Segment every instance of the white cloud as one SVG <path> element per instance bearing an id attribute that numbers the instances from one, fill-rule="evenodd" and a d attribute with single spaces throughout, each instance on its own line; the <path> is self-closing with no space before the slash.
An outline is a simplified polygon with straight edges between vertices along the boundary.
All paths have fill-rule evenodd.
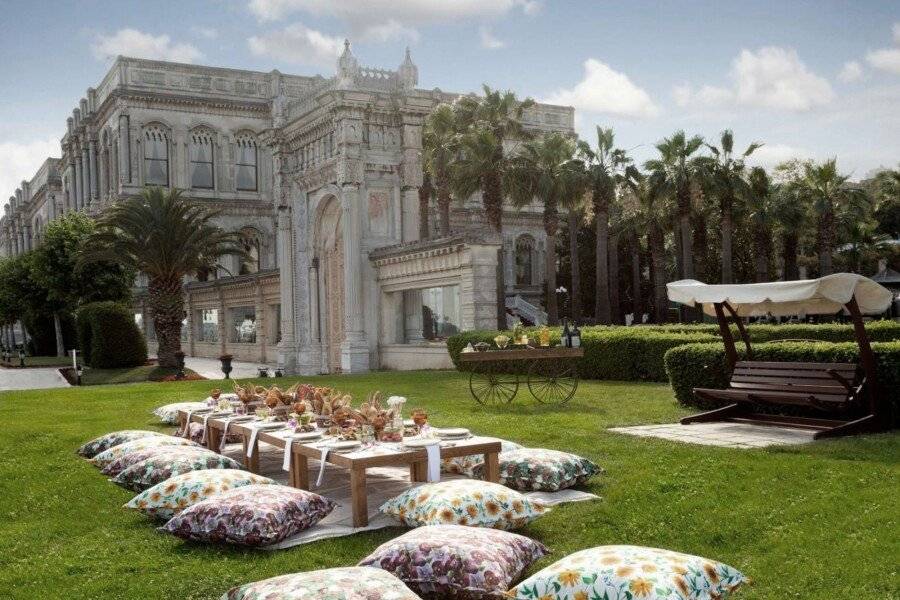
<path id="1" fill-rule="evenodd" d="M 895 74 L 900 74 L 900 48 L 886 48 L 867 53 L 866 59 L 870 65 L 875 68 Z"/>
<path id="2" fill-rule="evenodd" d="M 368 26 L 361 37 L 365 40 L 381 42 L 381 43 L 404 38 L 413 41 L 418 41 L 420 36 L 417 30 L 406 26 L 394 19 L 389 19 L 388 21 Z"/>
<path id="3" fill-rule="evenodd" d="M 761 166 L 769 170 L 784 162 L 793 159 L 807 159 L 813 157 L 813 153 L 806 149 L 785 144 L 766 144 L 759 148 L 747 159 L 747 163 L 752 166 Z"/>
<path id="4" fill-rule="evenodd" d="M 676 103 L 680 106 L 695 104 L 710 106 L 720 106 L 728 104 L 792 111 L 805 111 L 832 101 L 834 93 L 828 81 L 809 70 L 794 50 L 777 47 L 764 47 L 755 52 L 744 49 L 733 61 L 729 76 L 733 84 L 729 87 L 703 85 L 695 92 L 688 86 L 679 86 L 674 93 Z"/>
<path id="5" fill-rule="evenodd" d="M 892 27 L 893 39 L 895 43 L 900 44 L 900 22 L 895 22 Z"/>
<path id="6" fill-rule="evenodd" d="M 659 114 L 659 108 L 651 99 L 647 92 L 633 83 L 627 75 L 614 70 L 604 63 L 592 57 L 584 62 L 584 78 L 572 88 L 559 90 L 547 98 L 547 102 L 574 106 L 578 110 L 595 113 L 602 113 L 633 118 L 652 118 Z"/>
<path id="7" fill-rule="evenodd" d="M 500 49 L 505 47 L 506 43 L 495 36 L 489 26 L 482 25 L 479 30 L 480 41 L 482 46 L 487 49 Z"/>
<path id="8" fill-rule="evenodd" d="M 862 67 L 858 61 L 848 61 L 843 66 L 838 75 L 839 80 L 845 83 L 849 83 L 857 81 L 861 79 L 863 75 L 863 71 Z"/>
<path id="9" fill-rule="evenodd" d="M 343 40 L 309 28 L 300 23 L 296 23 L 279 30 L 248 38 L 248 45 L 253 55 L 264 56 L 293 63 L 320 67 L 333 68 L 343 48 Z"/>
<path id="10" fill-rule="evenodd" d="M 191 30 L 194 34 L 207 39 L 214 39 L 218 37 L 218 33 L 217 29 L 211 27 L 197 26 L 192 26 Z"/>
<path id="11" fill-rule="evenodd" d="M 92 45 L 92 51 L 97 60 L 105 60 L 120 55 L 141 58 L 191 63 L 203 58 L 202 52 L 193 45 L 185 43 L 173 43 L 170 37 L 165 34 L 157 36 L 129 28 L 124 28 L 110 36 L 98 35 Z"/>
<path id="12" fill-rule="evenodd" d="M 6 204 L 9 197 L 15 193 L 15 189 L 21 186 L 22 180 L 30 180 L 44 161 L 50 156 L 60 156 L 60 141 L 57 136 L 42 140 L 35 140 L 27 143 L 5 142 L 0 142 L 0 204 Z"/>
<path id="13" fill-rule="evenodd" d="M 319 17 L 335 17 L 347 23 L 354 37 L 381 40 L 386 32 L 391 32 L 397 37 L 410 37 L 409 32 L 418 26 L 433 23 L 451 23 L 466 19 L 488 19 L 501 17 L 519 9 L 525 15 L 535 15 L 542 7 L 538 0 L 318 0 L 249 0 L 249 9 L 260 21 L 267 22 L 280 20 L 292 14 L 300 12 Z M 393 22 L 397 25 L 389 26 Z"/>

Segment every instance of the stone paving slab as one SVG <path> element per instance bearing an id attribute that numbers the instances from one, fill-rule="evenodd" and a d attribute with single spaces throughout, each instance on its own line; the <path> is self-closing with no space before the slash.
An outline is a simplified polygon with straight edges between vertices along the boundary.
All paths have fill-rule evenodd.
<path id="1" fill-rule="evenodd" d="M 649 437 L 681 442 L 712 446 L 736 448 L 761 448 L 780 445 L 792 445 L 812 443 L 814 431 L 763 425 L 756 425 L 744 423 L 716 422 L 714 423 L 697 423 L 684 425 L 677 423 L 611 428 L 610 431 L 640 437 Z"/>
<path id="2" fill-rule="evenodd" d="M 28 368 L 22 369 L 0 368 L 0 391 L 55 388 L 69 387 L 70 385 L 60 373 L 58 367 L 46 368 Z"/>

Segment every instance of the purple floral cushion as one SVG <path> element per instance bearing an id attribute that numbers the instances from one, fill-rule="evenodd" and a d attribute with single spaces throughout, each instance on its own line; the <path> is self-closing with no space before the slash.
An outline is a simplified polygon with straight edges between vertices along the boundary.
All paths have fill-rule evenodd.
<path id="1" fill-rule="evenodd" d="M 435 525 L 417 528 L 382 545 L 361 561 L 358 565 L 379 567 L 395 575 L 413 590 L 424 597 L 445 598 L 450 597 L 471 600 L 504 599 L 504 593 L 531 564 L 548 553 L 547 548 L 540 543 L 523 536 L 499 530 L 452 525 Z"/>
<path id="2" fill-rule="evenodd" d="M 411 591 L 397 578 L 383 570 L 366 567 L 348 567 L 319 570 L 279 576 L 233 588 L 219 600 L 422 600 Z"/>
<path id="3" fill-rule="evenodd" d="M 201 449 L 200 451 L 177 451 L 155 454 L 125 469 L 110 481 L 128 489 L 139 492 L 179 474 L 191 471 L 207 469 L 240 469 L 241 465 L 232 459 L 215 453 L 211 451 Z"/>
<path id="4" fill-rule="evenodd" d="M 280 485 L 254 484 L 228 490 L 201 501 L 187 508 L 167 522 L 161 529 L 184 539 L 208 542 L 224 542 L 250 546 L 264 546 L 276 543 L 313 526 L 330 513 L 336 505 L 333 501 L 311 492 Z"/>
<path id="5" fill-rule="evenodd" d="M 112 447 L 98 454 L 90 460 L 93 464 L 102 470 L 105 469 L 112 463 L 123 456 L 137 451 L 141 451 L 154 448 L 166 447 L 170 448 L 174 446 L 199 448 L 200 446 L 189 440 L 171 435 L 160 435 L 158 436 L 150 436 L 122 443 Z"/>
<path id="6" fill-rule="evenodd" d="M 115 477 L 123 471 L 130 467 L 151 457 L 159 455 L 169 455 L 178 456 L 183 454 L 198 453 L 204 454 L 210 452 L 204 448 L 196 446 L 166 446 L 152 447 L 153 446 L 129 452 L 119 457 L 108 464 L 101 470 L 101 473 L 110 477 Z"/>
<path id="7" fill-rule="evenodd" d="M 77 454 L 85 458 L 89 459 L 106 450 L 114 446 L 130 441 L 151 436 L 161 436 L 166 435 L 159 432 L 143 430 L 123 430 L 105 434 L 86 443 L 77 449 Z"/>

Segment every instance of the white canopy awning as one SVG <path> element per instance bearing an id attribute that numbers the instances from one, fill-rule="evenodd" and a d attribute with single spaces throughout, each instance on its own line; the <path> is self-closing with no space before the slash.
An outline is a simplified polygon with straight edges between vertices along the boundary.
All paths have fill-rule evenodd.
<path id="1" fill-rule="evenodd" d="M 715 316 L 713 304 L 728 302 L 740 316 L 762 316 L 769 314 L 776 316 L 785 316 L 807 314 L 835 314 L 855 295 L 861 314 L 879 314 L 887 310 L 892 300 L 892 294 L 888 289 L 863 276 L 849 273 L 839 273 L 817 279 L 747 284 L 724 284 L 710 285 L 694 280 L 681 280 L 667 284 L 668 297 L 672 301 L 691 306 L 702 305 L 705 314 Z"/>

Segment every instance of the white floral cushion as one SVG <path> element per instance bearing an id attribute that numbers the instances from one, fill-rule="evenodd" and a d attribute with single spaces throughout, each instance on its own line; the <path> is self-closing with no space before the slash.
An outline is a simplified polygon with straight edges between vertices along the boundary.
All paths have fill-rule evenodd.
<path id="1" fill-rule="evenodd" d="M 330 513 L 335 506 L 334 502 L 315 493 L 282 485 L 260 484 L 251 484 L 215 494 L 190 506 L 169 520 L 161 529 L 187 540 L 219 543 L 224 542 L 250 546 L 264 546 L 276 543 L 313 526 Z"/>
<path id="2" fill-rule="evenodd" d="M 157 453 L 127 468 L 114 477 L 111 481 L 128 489 L 138 492 L 142 491 L 174 476 L 190 471 L 212 469 L 241 469 L 241 465 L 232 459 L 207 450 L 187 451 L 174 446 L 170 451 Z"/>
<path id="3" fill-rule="evenodd" d="M 492 529 L 464 527 L 457 525 L 437 525 L 416 528 L 380 546 L 371 554 L 362 560 L 358 565 L 379 567 L 395 575 L 417 593 L 429 597 L 481 600 L 505 598 L 505 591 L 534 562 L 548 553 L 547 548 L 540 543 L 518 534 Z"/>
<path id="4" fill-rule="evenodd" d="M 207 453 L 210 451 L 200 446 L 189 445 L 183 446 L 167 445 L 169 446 L 153 446 L 127 453 L 114 460 L 101 470 L 101 473 L 111 478 L 118 476 L 121 472 L 136 464 L 154 456 L 161 455 L 175 455 L 180 456 L 184 454 L 197 453 Z"/>
<path id="5" fill-rule="evenodd" d="M 499 482 L 508 487 L 522 491 L 548 491 L 552 492 L 582 484 L 594 475 L 602 472 L 601 468 L 590 460 L 577 455 L 559 451 L 539 448 L 524 448 L 514 451 L 501 453 L 499 457 Z M 483 478 L 484 464 L 474 466 L 473 477 Z"/>
<path id="6" fill-rule="evenodd" d="M 114 446 L 133 440 L 151 436 L 162 436 L 167 435 L 159 432 L 143 430 L 123 430 L 106 434 L 90 441 L 78 448 L 76 452 L 81 456 L 89 459 L 106 450 Z"/>
<path id="7" fill-rule="evenodd" d="M 617 545 L 598 547 L 580 551 L 565 557 L 526 579 L 509 592 L 509 597 L 518 600 L 582 600 L 591 599 L 616 600 L 726 600 L 746 579 L 744 575 L 732 567 L 716 561 L 671 551 L 635 546 Z"/>
<path id="8" fill-rule="evenodd" d="M 478 454 L 459 457 L 446 458 L 441 461 L 441 471 L 447 473 L 464 475 L 472 478 L 474 468 L 484 463 L 484 454 Z M 498 439 L 501 443 L 501 452 L 506 452 L 521 449 L 522 445 L 506 440 Z"/>
<path id="9" fill-rule="evenodd" d="M 422 600 L 411 591 L 397 578 L 384 570 L 368 567 L 350 567 L 329 569 L 279 576 L 233 588 L 223 595 L 220 600 Z"/>
<path id="10" fill-rule="evenodd" d="M 244 471 L 229 469 L 191 471 L 175 476 L 142 492 L 127 503 L 123 507 L 141 511 L 152 518 L 169 519 L 188 507 L 221 492 L 248 485 L 270 485 L 276 483 L 272 479 Z"/>
<path id="11" fill-rule="evenodd" d="M 178 412 L 182 410 L 189 411 L 197 410 L 208 407 L 205 402 L 177 402 L 164 405 L 157 408 L 152 413 L 159 418 L 161 423 L 172 425 L 178 424 Z"/>
<path id="12" fill-rule="evenodd" d="M 127 454 L 138 451 L 153 448 L 157 448 L 177 446 L 200 447 L 199 445 L 189 440 L 173 436 L 162 435 L 160 436 L 150 436 L 119 444 L 108 449 L 98 454 L 90 459 L 93 464 L 99 468 L 104 469 L 119 458 Z"/>
<path id="13" fill-rule="evenodd" d="M 549 510 L 543 503 L 528 498 L 520 493 L 495 483 L 462 479 L 426 484 L 413 488 L 386 502 L 381 508 L 382 512 L 395 517 L 404 524 L 414 527 L 425 525 L 451 524 L 504 529 L 510 530 L 523 526 Z"/>

